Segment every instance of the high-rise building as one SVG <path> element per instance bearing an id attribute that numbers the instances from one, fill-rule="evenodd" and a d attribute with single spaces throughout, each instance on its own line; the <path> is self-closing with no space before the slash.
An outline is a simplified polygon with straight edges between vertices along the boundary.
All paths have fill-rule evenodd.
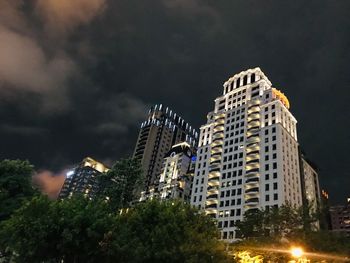
<path id="1" fill-rule="evenodd" d="M 59 194 L 59 198 L 66 198 L 78 193 L 83 195 L 87 197 L 93 197 L 98 189 L 98 183 L 96 177 L 100 174 L 108 171 L 109 169 L 103 164 L 87 156 L 78 166 L 71 170 L 66 174 L 66 178 L 64 183 Z"/>
<path id="2" fill-rule="evenodd" d="M 159 182 L 163 160 L 164 157 L 174 145 L 183 142 L 187 142 L 192 147 L 196 147 L 198 140 L 198 134 L 195 129 L 194 129 L 177 114 L 168 108 L 161 105 L 156 105 L 149 110 L 147 120 L 142 123 L 134 153 L 134 157 L 140 159 L 145 176 L 145 183 L 144 190 L 146 195 L 157 190 L 157 186 Z"/>
<path id="3" fill-rule="evenodd" d="M 192 191 L 191 204 L 201 209 L 217 220 L 222 239 L 232 241 L 236 239 L 234 223 L 242 219 L 245 212 L 252 209 L 268 209 L 272 206 L 280 206 L 287 203 L 298 207 L 302 205 L 302 191 L 299 166 L 298 145 L 296 126 L 297 121 L 289 110 L 290 104 L 286 96 L 280 91 L 272 86 L 271 82 L 259 68 L 254 68 L 239 73 L 228 79 L 223 86 L 223 94 L 215 99 L 215 109 L 207 115 L 207 123 L 201 126 L 193 186 Z"/>

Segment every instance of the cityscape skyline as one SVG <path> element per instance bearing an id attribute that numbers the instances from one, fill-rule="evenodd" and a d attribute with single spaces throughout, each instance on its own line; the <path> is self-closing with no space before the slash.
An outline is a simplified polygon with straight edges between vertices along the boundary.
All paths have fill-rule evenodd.
<path id="1" fill-rule="evenodd" d="M 159 104 L 168 105 L 197 129 L 205 120 L 204 116 L 213 105 L 213 99 L 222 89 L 223 80 L 240 70 L 259 66 L 288 97 L 292 103 L 293 113 L 298 121 L 299 140 L 307 157 L 318 165 L 321 187 L 328 189 L 332 203 L 342 203 L 348 195 L 350 162 L 347 150 L 350 146 L 348 127 L 350 91 L 347 87 L 350 82 L 347 66 L 350 55 L 347 45 L 349 38 L 346 28 L 350 23 L 347 18 L 350 4 L 344 0 L 333 4 L 328 1 L 283 3 L 276 2 L 272 4 L 226 3 L 220 1 L 200 5 L 198 1 L 177 1 L 173 4 L 165 0 L 160 0 L 148 5 L 135 5 L 134 1 L 100 1 L 92 6 L 76 20 L 58 15 L 50 4 L 21 3 L 21 1 L 0 1 L 0 21 L 1 55 L 0 72 L 0 119 L 0 159 L 29 159 L 39 172 L 49 179 L 88 156 L 109 164 L 122 157 L 131 156 L 136 142 L 139 125 L 145 118 L 150 105 Z M 80 10 L 78 2 L 66 6 L 72 10 Z M 56 14 L 59 27 L 50 18 L 50 14 Z M 226 10 L 236 10 L 234 15 Z M 249 17 L 246 22 L 242 23 L 244 17 Z"/>

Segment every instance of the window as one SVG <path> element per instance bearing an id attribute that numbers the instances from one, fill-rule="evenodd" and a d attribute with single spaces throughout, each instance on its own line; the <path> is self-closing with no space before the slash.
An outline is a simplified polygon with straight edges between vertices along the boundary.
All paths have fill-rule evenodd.
<path id="1" fill-rule="evenodd" d="M 251 76 L 251 83 L 255 82 L 255 74 L 254 72 Z"/>
<path id="2" fill-rule="evenodd" d="M 273 183 L 273 189 L 276 190 L 277 190 L 278 186 L 277 187 L 277 182 Z"/>
<path id="3" fill-rule="evenodd" d="M 269 195 L 266 195 L 265 197 L 265 201 L 269 201 L 270 199 L 269 200 Z"/>
<path id="4" fill-rule="evenodd" d="M 247 80 L 248 76 L 246 74 L 243 78 L 243 86 L 246 85 L 247 85 Z"/>
<path id="5" fill-rule="evenodd" d="M 269 180 L 269 174 L 265 174 L 265 180 Z"/>
<path id="6" fill-rule="evenodd" d="M 269 191 L 269 184 L 265 184 L 265 191 Z"/>
<path id="7" fill-rule="evenodd" d="M 274 195 L 274 200 L 278 200 L 278 194 L 276 192 Z"/>

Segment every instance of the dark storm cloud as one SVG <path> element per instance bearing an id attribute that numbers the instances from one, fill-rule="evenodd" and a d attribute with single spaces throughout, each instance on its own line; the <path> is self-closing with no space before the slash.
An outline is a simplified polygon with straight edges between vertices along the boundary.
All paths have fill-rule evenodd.
<path id="1" fill-rule="evenodd" d="M 0 116 L 2 123 L 0 128 L 1 142 L 0 157 L 29 158 L 41 169 L 53 169 L 59 172 L 64 168 L 78 162 L 87 155 L 109 162 L 132 153 L 141 120 L 145 117 L 147 108 L 154 103 L 163 103 L 171 107 L 195 127 L 204 123 L 207 112 L 213 110 L 213 100 L 222 93 L 222 85 L 231 75 L 251 67 L 260 66 L 273 84 L 287 95 L 291 103 L 291 110 L 298 121 L 298 134 L 300 143 L 309 158 L 319 165 L 322 185 L 329 189 L 332 199 L 340 203 L 349 193 L 349 156 L 346 149 L 350 147 L 349 124 L 350 75 L 348 69 L 350 36 L 348 15 L 350 8 L 349 1 L 237 1 L 161 0 L 145 1 L 127 0 L 31 1 L 29 5 L 23 1 L 0 0 L 0 52 L 0 90 L 1 94 Z M 33 133 L 29 141 L 26 134 L 9 132 L 23 127 L 23 133 Z"/>

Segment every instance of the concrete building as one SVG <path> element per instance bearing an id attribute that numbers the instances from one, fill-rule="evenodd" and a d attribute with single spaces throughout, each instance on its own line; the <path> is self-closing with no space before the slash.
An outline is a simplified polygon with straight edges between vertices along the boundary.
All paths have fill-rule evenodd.
<path id="1" fill-rule="evenodd" d="M 182 142 L 187 142 L 192 148 L 196 147 L 198 140 L 198 133 L 186 122 L 177 114 L 167 107 L 166 108 L 161 105 L 156 105 L 149 110 L 147 120 L 142 123 L 134 153 L 134 157 L 140 159 L 145 176 L 144 195 L 152 195 L 157 189 L 160 177 L 164 156 L 171 150 L 172 146 Z"/>
<path id="2" fill-rule="evenodd" d="M 143 200 L 156 197 L 162 199 L 180 199 L 185 202 L 190 203 L 191 190 L 193 178 L 195 159 L 194 150 L 188 143 L 184 142 L 174 145 L 172 148 L 165 156 L 164 158 L 160 176 L 159 183 L 156 188 L 156 191 L 149 194 L 148 196 L 143 193 L 141 200 Z"/>
<path id="3" fill-rule="evenodd" d="M 330 211 L 331 227 L 332 231 L 341 233 L 345 233 L 346 235 L 350 236 L 350 198 L 347 198 L 347 203 L 344 205 L 331 206 L 329 210 Z"/>
<path id="4" fill-rule="evenodd" d="M 299 158 L 300 166 L 301 180 L 303 200 L 303 204 L 310 206 L 310 213 L 315 213 L 320 211 L 321 207 L 321 194 L 318 177 L 317 168 L 312 162 L 306 159 L 304 155 L 300 153 L 300 160 Z M 321 228 L 320 227 L 320 223 L 316 222 L 313 226 L 317 229 Z"/>
<path id="5" fill-rule="evenodd" d="M 98 190 L 98 186 L 96 178 L 99 174 L 106 172 L 109 170 L 105 165 L 87 156 L 78 166 L 71 170 L 66 174 L 66 178 L 64 183 L 59 194 L 59 198 L 65 198 L 70 197 L 75 194 L 82 194 L 88 197 L 93 197 L 94 193 Z"/>
<path id="6" fill-rule="evenodd" d="M 227 80 L 223 86 L 223 94 L 215 99 L 214 110 L 207 115 L 207 123 L 200 127 L 199 144 L 192 191 L 191 204 L 201 209 L 217 220 L 222 239 L 232 241 L 236 239 L 234 224 L 237 220 L 242 220 L 245 212 L 251 209 L 263 209 L 288 203 L 297 207 L 302 206 L 302 193 L 298 149 L 298 142 L 296 126 L 297 121 L 289 110 L 290 106 L 288 99 L 282 92 L 272 86 L 271 82 L 259 68 L 255 68 L 238 73 Z"/>

